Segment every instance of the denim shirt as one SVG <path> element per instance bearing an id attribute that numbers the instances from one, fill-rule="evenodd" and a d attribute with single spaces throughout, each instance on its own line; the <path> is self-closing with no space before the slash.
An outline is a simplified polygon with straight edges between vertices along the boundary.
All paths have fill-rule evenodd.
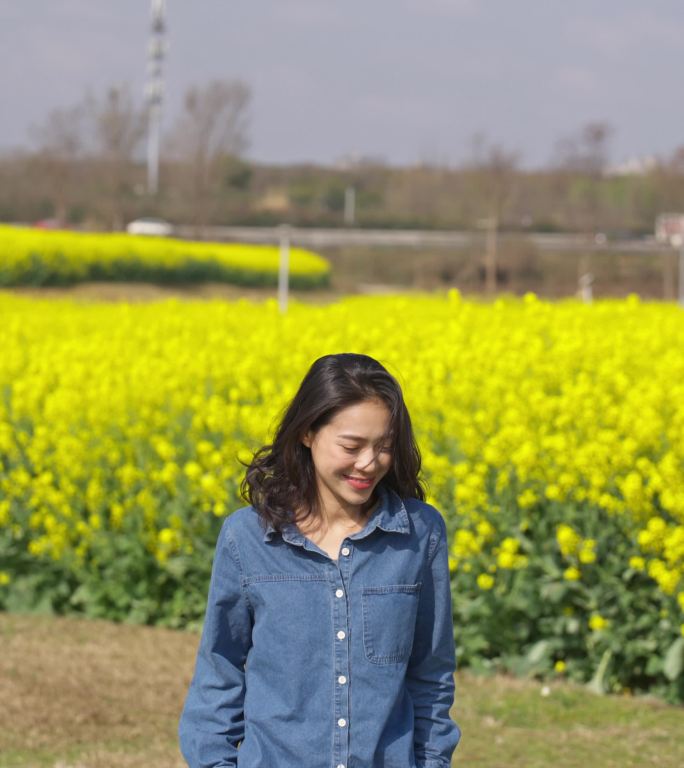
<path id="1" fill-rule="evenodd" d="M 217 543 L 209 589 L 206 614 L 192 678 L 179 722 L 180 750 L 191 768 L 449 768 L 461 731 L 449 715 L 454 699 L 455 655 L 445 521 L 437 509 L 414 498 L 403 499 L 381 482 L 378 486 L 379 503 L 363 529 L 344 538 L 336 561 L 289 523 L 279 535 L 270 524 L 265 528 L 252 506 L 240 508 L 225 519 Z"/>

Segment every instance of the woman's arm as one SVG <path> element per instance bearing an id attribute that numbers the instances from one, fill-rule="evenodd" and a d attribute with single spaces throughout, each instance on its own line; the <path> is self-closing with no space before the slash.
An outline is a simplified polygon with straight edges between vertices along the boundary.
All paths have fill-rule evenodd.
<path id="1" fill-rule="evenodd" d="M 440 514 L 438 529 L 432 534 L 425 575 L 420 595 L 414 642 L 407 670 L 407 687 L 413 702 L 415 715 L 414 752 L 418 768 L 450 768 L 451 758 L 461 736 L 460 730 L 449 714 L 454 700 L 455 644 L 454 639 L 446 525 Z"/>
<path id="2" fill-rule="evenodd" d="M 181 751 L 190 768 L 236 768 L 238 745 L 244 735 L 245 660 L 251 643 L 251 623 L 250 614 L 241 583 L 241 573 L 237 548 L 227 529 L 226 518 L 219 534 L 213 563 L 204 623 L 196 659 L 195 669 L 180 719 L 178 732 Z"/>

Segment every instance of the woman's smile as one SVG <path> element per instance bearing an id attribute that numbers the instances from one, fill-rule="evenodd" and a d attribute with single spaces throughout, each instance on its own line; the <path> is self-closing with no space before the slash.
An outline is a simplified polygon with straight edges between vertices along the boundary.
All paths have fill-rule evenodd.
<path id="1" fill-rule="evenodd" d="M 373 483 L 373 479 L 369 479 L 359 478 L 352 476 L 347 475 L 343 475 L 344 479 L 353 487 L 358 490 L 366 490 L 371 487 Z"/>

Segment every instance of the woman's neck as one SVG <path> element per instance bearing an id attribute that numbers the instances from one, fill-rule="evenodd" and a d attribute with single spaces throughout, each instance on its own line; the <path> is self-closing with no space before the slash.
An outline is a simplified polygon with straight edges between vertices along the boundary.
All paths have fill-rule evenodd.
<path id="1" fill-rule="evenodd" d="M 355 512 L 338 508 L 336 512 L 331 513 L 323 508 L 319 514 L 315 516 L 316 520 L 312 521 L 313 515 L 298 514 L 294 520 L 303 520 L 305 517 L 307 521 L 306 525 L 317 530 L 322 527 L 324 531 L 335 530 L 356 530 L 364 526 L 379 504 L 379 498 L 375 492 L 369 499 L 369 500 L 359 507 Z"/>

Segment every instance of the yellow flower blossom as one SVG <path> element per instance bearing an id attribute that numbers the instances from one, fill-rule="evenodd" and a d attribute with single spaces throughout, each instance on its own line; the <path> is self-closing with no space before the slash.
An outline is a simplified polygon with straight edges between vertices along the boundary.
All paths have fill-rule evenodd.
<path id="1" fill-rule="evenodd" d="M 589 619 L 589 626 L 592 631 L 600 631 L 606 628 L 609 622 L 603 617 L 599 614 L 592 614 Z"/>
<path id="2" fill-rule="evenodd" d="M 592 539 L 584 539 L 581 543 L 578 555 L 580 562 L 584 564 L 589 564 L 595 562 L 597 557 L 595 549 L 596 545 L 596 541 Z"/>
<path id="3" fill-rule="evenodd" d="M 579 580 L 581 577 L 581 572 L 575 566 L 571 566 L 564 570 L 563 577 L 565 580 L 572 581 Z"/>
<path id="4" fill-rule="evenodd" d="M 477 584 L 479 588 L 486 591 L 491 589 L 494 585 L 495 581 L 494 577 L 487 573 L 482 573 L 477 576 Z"/>
<path id="5" fill-rule="evenodd" d="M 577 551 L 581 542 L 581 538 L 571 526 L 564 524 L 557 525 L 556 533 L 556 537 L 559 548 L 561 552 L 564 556 L 574 555 Z"/>
<path id="6" fill-rule="evenodd" d="M 321 305 L 292 301 L 283 316 L 276 301 L 156 302 L 127 305 L 43 301 L 5 293 L 0 298 L 4 322 L 0 330 L 0 453 L 5 460 L 0 479 L 0 530 L 11 561 L 54 559 L 72 576 L 113 549 L 107 537 L 137 536 L 151 558 L 164 562 L 178 553 L 205 552 L 216 521 L 244 504 L 238 493 L 245 462 L 273 438 L 273 425 L 313 360 L 329 352 L 353 348 L 378 356 L 401 380 L 421 451 L 431 503 L 445 515 L 449 532 L 449 572 L 460 589 L 498 590 L 537 574 L 547 557 L 559 564 L 563 578 L 591 592 L 604 567 L 617 579 L 629 568 L 646 573 L 652 584 L 624 582 L 623 587 L 655 590 L 652 636 L 659 631 L 658 601 L 668 596 L 668 621 L 679 627 L 684 589 L 684 456 L 681 378 L 681 313 L 661 302 L 597 301 L 590 305 L 499 296 L 495 306 L 456 295 L 356 296 Z M 577 604 L 574 617 L 584 624 L 590 616 Z M 557 615 L 569 615 L 569 606 L 556 605 Z M 60 258 L 54 253 L 48 266 L 59 269 Z M 15 234 L 6 229 L 7 254 Z M 667 372 L 653 377 L 654 361 Z"/>
<path id="7" fill-rule="evenodd" d="M 538 502 L 538 498 L 534 491 L 530 489 L 525 489 L 522 493 L 518 495 L 517 500 L 518 505 L 523 509 L 527 509 L 532 507 Z"/>

